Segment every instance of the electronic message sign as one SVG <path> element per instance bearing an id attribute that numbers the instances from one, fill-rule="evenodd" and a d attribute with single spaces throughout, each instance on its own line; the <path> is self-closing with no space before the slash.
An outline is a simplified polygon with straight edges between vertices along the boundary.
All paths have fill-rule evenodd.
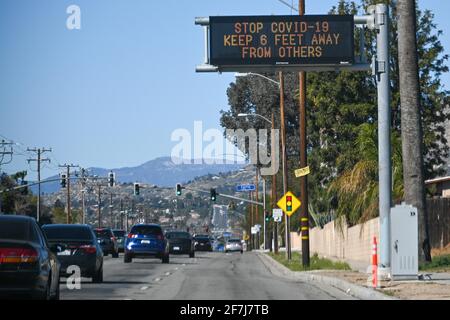
<path id="1" fill-rule="evenodd" d="M 354 17 L 349 15 L 309 15 L 297 16 L 244 16 L 210 17 L 210 64 L 221 67 L 259 65 L 268 66 L 297 65 L 352 65 L 354 61 Z"/>

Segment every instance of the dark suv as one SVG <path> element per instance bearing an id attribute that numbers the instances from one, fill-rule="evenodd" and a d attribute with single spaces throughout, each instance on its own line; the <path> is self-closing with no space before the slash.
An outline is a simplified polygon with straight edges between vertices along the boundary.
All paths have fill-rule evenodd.
<path id="1" fill-rule="evenodd" d="M 213 251 L 213 249 L 210 237 L 208 236 L 210 235 L 197 235 L 194 237 L 195 245 L 195 251 Z"/>
<path id="2" fill-rule="evenodd" d="M 47 225 L 43 226 L 43 230 L 51 246 L 61 244 L 65 246 L 65 250 L 58 253 L 58 259 L 61 264 L 61 275 L 68 276 L 67 270 L 69 266 L 75 265 L 79 267 L 81 272 L 81 276 L 91 278 L 94 283 L 101 283 L 103 280 L 103 252 L 90 225 L 76 225 L 59 224 L 55 225 Z"/>
<path id="3" fill-rule="evenodd" d="M 161 259 L 163 263 L 169 263 L 169 246 L 162 229 L 158 224 L 140 224 L 132 227 L 126 241 L 124 255 L 124 263 L 131 263 L 133 258 L 157 258 Z"/>
<path id="4" fill-rule="evenodd" d="M 189 232 L 177 231 L 166 231 L 166 237 L 169 242 L 169 250 L 171 254 L 188 254 L 190 258 L 194 258 L 195 254 L 194 240 Z"/>
<path id="5" fill-rule="evenodd" d="M 119 250 L 117 240 L 112 231 L 110 228 L 98 228 L 94 230 L 94 231 L 96 235 L 98 242 L 100 245 L 105 256 L 109 254 L 111 254 L 113 258 L 118 258 L 119 256 Z"/>

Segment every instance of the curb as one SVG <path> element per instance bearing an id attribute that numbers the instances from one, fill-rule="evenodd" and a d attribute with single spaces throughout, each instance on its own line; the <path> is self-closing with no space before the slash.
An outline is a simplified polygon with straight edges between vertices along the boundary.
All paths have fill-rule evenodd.
<path id="1" fill-rule="evenodd" d="M 400 300 L 397 298 L 388 296 L 380 292 L 351 283 L 341 279 L 319 275 L 307 272 L 296 272 L 292 271 L 269 256 L 263 253 L 257 253 L 257 255 L 273 274 L 280 276 L 311 283 L 312 282 L 318 282 L 325 285 L 331 286 L 356 298 L 362 300 Z"/>

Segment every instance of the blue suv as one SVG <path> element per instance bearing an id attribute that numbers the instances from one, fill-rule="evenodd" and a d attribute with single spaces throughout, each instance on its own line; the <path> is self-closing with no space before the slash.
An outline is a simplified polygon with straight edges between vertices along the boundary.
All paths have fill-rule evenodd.
<path id="1" fill-rule="evenodd" d="M 165 238 L 161 226 L 154 224 L 140 224 L 133 226 L 129 234 L 128 234 L 124 248 L 124 263 L 131 263 L 133 258 L 157 258 L 162 260 L 162 263 L 169 263 L 169 246 L 168 242 Z"/>

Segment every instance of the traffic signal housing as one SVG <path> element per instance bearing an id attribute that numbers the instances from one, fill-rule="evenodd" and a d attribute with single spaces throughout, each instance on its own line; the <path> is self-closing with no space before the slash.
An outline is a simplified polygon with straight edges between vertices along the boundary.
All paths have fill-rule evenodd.
<path id="1" fill-rule="evenodd" d="M 217 196 L 216 189 L 212 188 L 211 187 L 210 193 L 210 197 L 211 201 L 215 201 L 217 200 Z"/>
<path id="2" fill-rule="evenodd" d="M 61 173 L 60 176 L 61 179 L 60 184 L 62 189 L 65 189 L 67 185 L 67 177 L 65 173 Z"/>
<path id="3" fill-rule="evenodd" d="M 271 218 L 270 214 L 268 213 L 266 213 L 265 217 L 265 221 L 268 222 L 270 222 Z"/>
<path id="4" fill-rule="evenodd" d="M 176 194 L 177 196 L 181 196 L 182 194 L 182 188 L 181 184 L 177 184 L 176 187 Z"/>
<path id="5" fill-rule="evenodd" d="M 110 187 L 114 187 L 115 185 L 115 173 L 112 172 L 112 170 L 109 174 L 109 185 Z"/>
<path id="6" fill-rule="evenodd" d="M 134 194 L 135 196 L 139 196 L 140 194 L 140 187 L 139 183 L 134 183 Z"/>

